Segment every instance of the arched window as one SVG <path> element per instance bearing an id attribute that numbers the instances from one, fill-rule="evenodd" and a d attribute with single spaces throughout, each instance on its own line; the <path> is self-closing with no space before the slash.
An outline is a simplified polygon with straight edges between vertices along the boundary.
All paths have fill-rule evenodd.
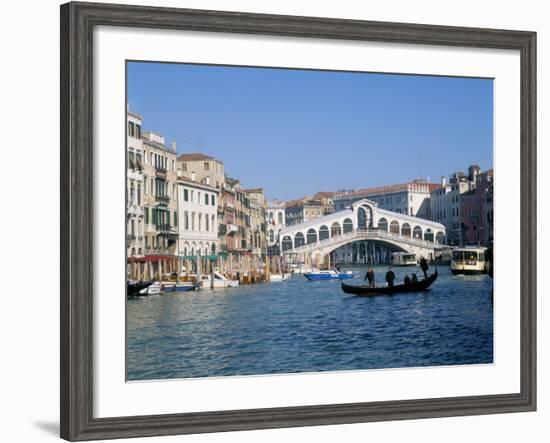
<path id="1" fill-rule="evenodd" d="M 293 245 L 292 240 L 290 236 L 284 236 L 282 242 L 282 250 L 285 251 L 293 248 Z"/>
<path id="2" fill-rule="evenodd" d="M 273 229 L 270 229 L 269 232 L 269 242 L 273 243 L 274 241 L 274 233 Z"/>
<path id="3" fill-rule="evenodd" d="M 216 252 L 216 245 L 214 244 L 211 245 L 211 250 L 212 254 L 215 254 Z"/>
<path id="4" fill-rule="evenodd" d="M 401 235 L 408 237 L 411 237 L 411 228 L 410 224 L 406 223 L 405 222 L 402 226 L 401 231 Z"/>
<path id="5" fill-rule="evenodd" d="M 415 226 L 413 230 L 413 238 L 423 239 L 422 238 L 422 230 L 419 226 Z"/>
<path id="6" fill-rule="evenodd" d="M 340 224 L 338 222 L 334 222 L 331 226 L 331 237 L 337 236 L 342 234 L 342 232 Z"/>
<path id="7" fill-rule="evenodd" d="M 279 212 L 277 217 L 278 221 L 278 224 L 282 225 L 283 223 L 283 216 L 282 212 Z"/>
<path id="8" fill-rule="evenodd" d="M 307 231 L 307 243 L 309 244 L 318 242 L 317 241 L 317 232 L 312 228 Z"/>
<path id="9" fill-rule="evenodd" d="M 346 218 L 343 222 L 343 233 L 348 233 L 353 231 L 353 223 L 351 219 L 350 218 Z"/>
<path id="10" fill-rule="evenodd" d="M 319 241 L 324 240 L 329 238 L 329 230 L 327 226 L 324 225 L 319 228 Z"/>
<path id="11" fill-rule="evenodd" d="M 424 236 L 424 240 L 426 241 L 433 242 L 434 240 L 434 235 L 433 231 L 429 228 L 425 231 Z"/>
<path id="12" fill-rule="evenodd" d="M 399 234 L 400 230 L 399 223 L 395 220 L 393 220 L 390 224 L 390 232 L 395 234 Z"/>
<path id="13" fill-rule="evenodd" d="M 439 231 L 436 235 L 436 242 L 442 244 L 446 243 L 445 242 L 445 234 L 443 232 Z"/>
<path id="14" fill-rule="evenodd" d="M 304 233 L 298 232 L 299 233 L 295 234 L 294 241 L 294 247 L 297 248 L 304 245 L 305 243 Z"/>
<path id="15" fill-rule="evenodd" d="M 379 230 L 387 232 L 388 230 L 388 223 L 386 219 L 384 218 L 380 218 L 378 222 L 378 226 Z"/>

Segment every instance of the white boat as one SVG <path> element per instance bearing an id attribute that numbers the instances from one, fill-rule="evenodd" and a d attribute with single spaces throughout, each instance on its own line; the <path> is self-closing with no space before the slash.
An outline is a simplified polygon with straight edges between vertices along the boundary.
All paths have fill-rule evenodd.
<path id="1" fill-rule="evenodd" d="M 457 248 L 452 251 L 452 258 L 450 268 L 452 273 L 456 275 L 459 274 L 481 274 L 487 272 L 487 261 L 486 256 L 487 248 L 483 247 L 466 247 L 462 248 Z"/>
<path id="2" fill-rule="evenodd" d="M 392 255 L 392 266 L 416 266 L 417 260 L 416 254 L 412 253 L 400 252 L 393 252 Z"/>
<path id="3" fill-rule="evenodd" d="M 291 278 L 292 274 L 290 273 L 285 273 L 281 274 L 271 274 L 269 275 L 269 279 L 272 283 L 273 282 L 283 281 Z"/>
<path id="4" fill-rule="evenodd" d="M 305 265 L 301 264 L 290 264 L 290 269 L 291 273 L 300 274 L 315 272 L 316 272 L 320 271 L 316 268 L 312 267 L 306 267 Z"/>
<path id="5" fill-rule="evenodd" d="M 161 282 L 155 281 L 155 282 L 146 288 L 140 291 L 140 294 L 145 295 L 154 295 L 162 293 L 163 290 Z"/>
<path id="6" fill-rule="evenodd" d="M 217 271 L 215 271 L 214 276 L 214 288 L 218 288 L 239 287 L 239 280 L 231 280 L 227 278 Z M 200 281 L 200 288 L 212 288 L 211 282 L 211 278 L 210 274 L 201 274 Z M 191 277 L 195 277 L 193 274 Z"/>

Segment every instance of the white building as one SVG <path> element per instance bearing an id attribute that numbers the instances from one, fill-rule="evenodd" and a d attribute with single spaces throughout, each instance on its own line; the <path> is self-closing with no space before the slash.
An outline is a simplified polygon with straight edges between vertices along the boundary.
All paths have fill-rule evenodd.
<path id="1" fill-rule="evenodd" d="M 419 180 L 415 180 L 408 183 L 383 186 L 362 189 L 354 191 L 345 191 L 340 193 L 333 198 L 333 202 L 335 211 L 340 211 L 351 207 L 354 202 L 367 198 L 372 201 L 377 203 L 380 208 L 394 212 L 421 218 L 430 219 L 430 194 L 432 190 L 439 187 L 440 185 Z"/>
<path id="2" fill-rule="evenodd" d="M 126 203 L 127 209 L 126 213 L 127 217 L 127 257 L 143 256 L 145 251 L 144 248 L 144 212 L 143 208 L 144 172 L 143 144 L 141 138 L 141 132 L 142 118 L 138 115 L 127 111 L 127 182 Z"/>
<path id="3" fill-rule="evenodd" d="M 285 227 L 285 207 L 284 203 L 280 202 L 271 201 L 267 203 L 266 215 L 267 231 L 267 236 L 268 248 L 274 248 L 279 242 L 279 234 L 281 230 Z"/>
<path id="4" fill-rule="evenodd" d="M 218 190 L 214 187 L 194 181 L 185 177 L 179 177 L 178 182 L 177 200 L 178 212 L 178 255 L 182 256 L 193 255 L 208 255 L 217 253 L 219 249 L 218 240 Z"/>

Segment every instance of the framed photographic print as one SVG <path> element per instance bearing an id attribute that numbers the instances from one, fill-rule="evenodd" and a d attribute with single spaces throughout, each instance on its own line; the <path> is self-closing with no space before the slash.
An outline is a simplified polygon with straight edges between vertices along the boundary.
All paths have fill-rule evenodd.
<path id="1" fill-rule="evenodd" d="M 536 409 L 536 112 L 536 34 L 532 32 L 69 2 L 61 8 L 61 437 L 70 441 L 527 411 Z"/>

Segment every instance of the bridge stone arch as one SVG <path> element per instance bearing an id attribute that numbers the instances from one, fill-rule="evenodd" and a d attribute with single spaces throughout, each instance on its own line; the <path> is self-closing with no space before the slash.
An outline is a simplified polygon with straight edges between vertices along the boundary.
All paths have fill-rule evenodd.
<path id="1" fill-rule="evenodd" d="M 336 221 L 332 223 L 331 228 L 331 237 L 342 235 L 342 230 L 341 226 L 339 222 Z"/>
<path id="2" fill-rule="evenodd" d="M 343 222 L 343 233 L 345 234 L 350 232 L 354 230 L 353 222 L 351 218 L 345 218 Z"/>
<path id="3" fill-rule="evenodd" d="M 445 233 L 441 231 L 438 231 L 436 234 L 435 241 L 440 244 L 444 244 L 445 242 Z"/>
<path id="4" fill-rule="evenodd" d="M 293 249 L 293 241 L 291 236 L 289 235 L 285 235 L 282 239 L 282 244 L 281 242 L 283 252 L 289 250 Z"/>
<path id="5" fill-rule="evenodd" d="M 311 228 L 307 231 L 306 236 L 306 243 L 309 244 L 316 243 L 318 240 L 318 235 L 316 230 L 312 228 Z"/>
<path id="6" fill-rule="evenodd" d="M 398 221 L 396 220 L 392 220 L 389 226 L 389 232 L 396 234 L 399 234 L 400 232 L 400 226 Z"/>
<path id="7" fill-rule="evenodd" d="M 406 222 L 402 224 L 401 229 L 401 235 L 405 236 L 410 238 L 412 236 L 411 225 L 407 222 Z"/>
<path id="8" fill-rule="evenodd" d="M 358 229 L 364 230 L 373 228 L 374 218 L 374 209 L 372 204 L 364 202 L 360 202 L 357 207 L 355 212 L 356 214 L 356 221 L 355 223 Z"/>
<path id="9" fill-rule="evenodd" d="M 318 233 L 319 241 L 328 239 L 329 237 L 330 239 L 330 233 L 329 228 L 325 225 L 321 225 Z"/>
<path id="10" fill-rule="evenodd" d="M 413 228 L 412 234 L 413 232 L 413 238 L 416 238 L 423 239 L 423 231 L 421 227 L 417 225 Z"/>
<path id="11" fill-rule="evenodd" d="M 385 217 L 381 217 L 378 221 L 378 229 L 382 231 L 388 232 L 388 222 L 386 218 Z"/>
<path id="12" fill-rule="evenodd" d="M 305 237 L 303 233 L 301 232 L 299 232 L 295 234 L 294 239 L 294 248 L 297 248 L 305 245 Z"/>
<path id="13" fill-rule="evenodd" d="M 433 231 L 431 228 L 427 228 L 424 232 L 424 240 L 432 242 L 436 241 L 435 240 L 435 236 Z"/>

